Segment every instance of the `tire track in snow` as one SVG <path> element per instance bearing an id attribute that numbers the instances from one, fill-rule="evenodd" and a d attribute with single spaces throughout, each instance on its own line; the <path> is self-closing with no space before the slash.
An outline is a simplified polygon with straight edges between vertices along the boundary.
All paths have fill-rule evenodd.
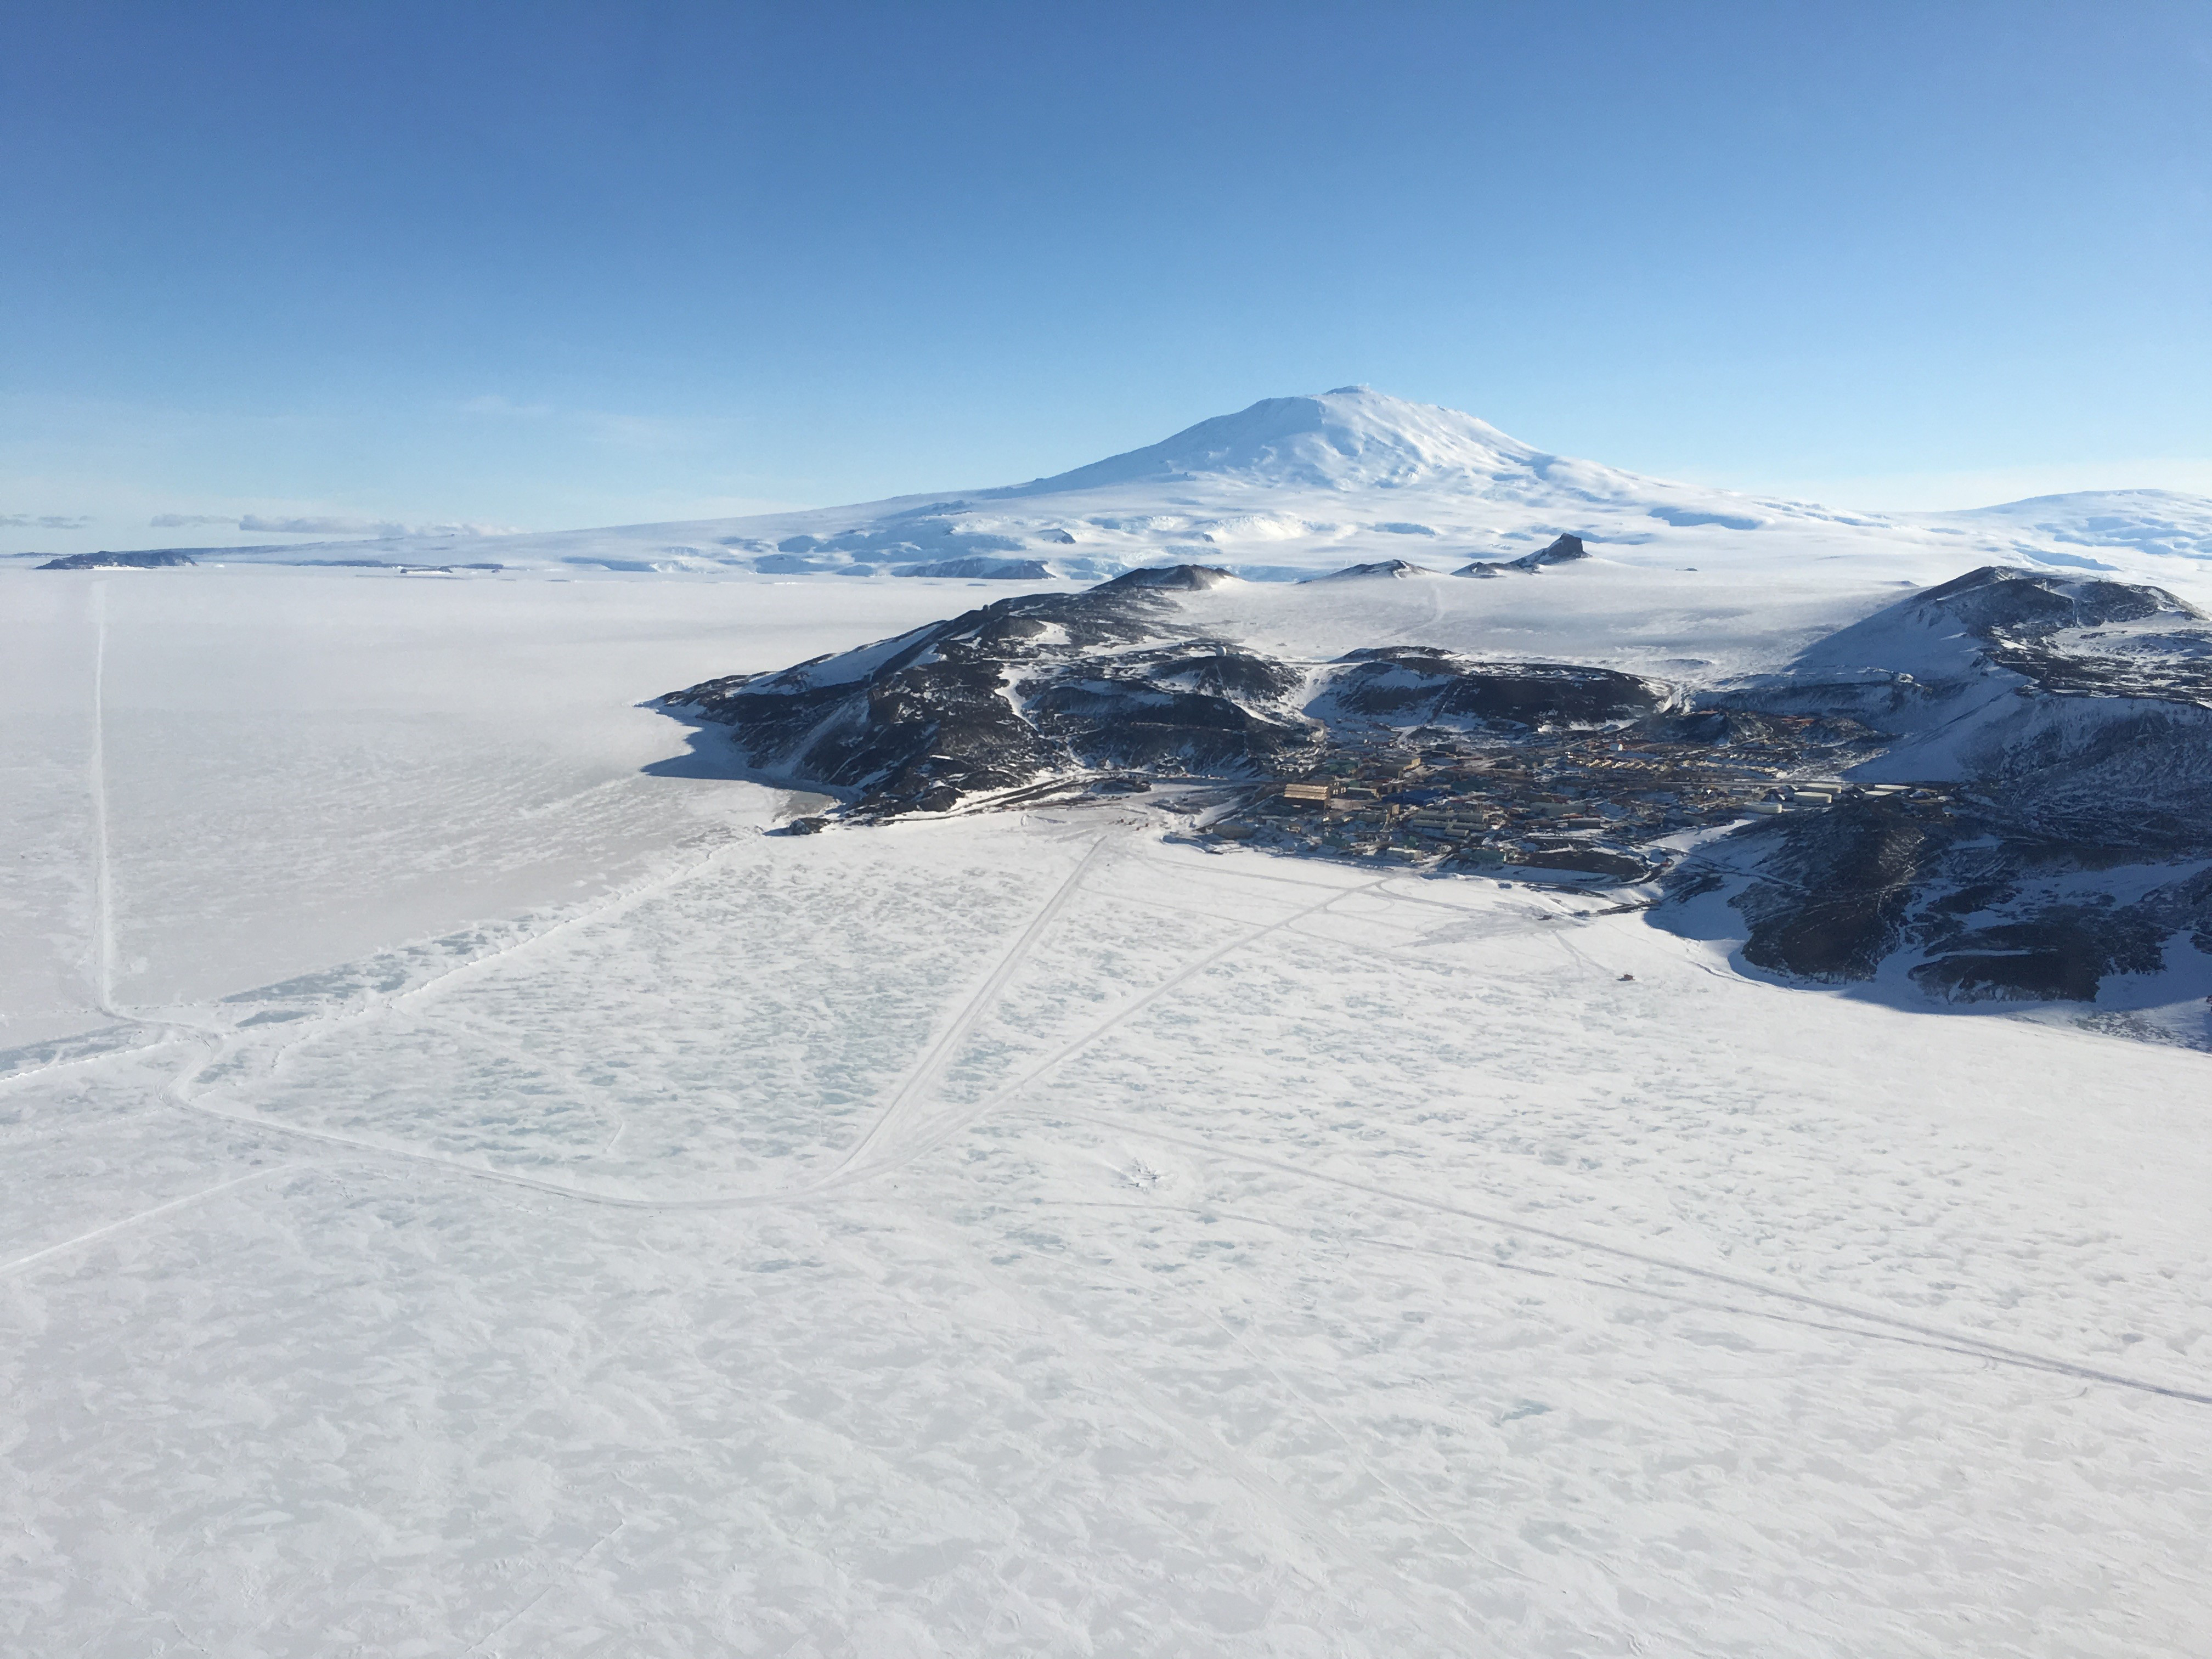
<path id="1" fill-rule="evenodd" d="M 1104 852 L 1108 840 L 1103 836 L 1094 839 L 1089 848 L 955 1017 L 944 1032 L 903 1078 L 884 1108 L 857 1141 L 838 1160 L 829 1173 L 834 1176 L 848 1169 L 906 1113 L 914 1097 L 936 1084 L 986 1014 L 998 1003 L 1012 978 L 1075 896 L 1086 873 Z"/>
<path id="2" fill-rule="evenodd" d="M 212 1055 L 183 1069 L 163 1094 L 179 1108 L 237 1127 L 261 1130 L 337 1149 L 429 1167 L 483 1181 L 597 1206 L 654 1213 L 775 1206 L 829 1197 L 911 1163 L 1018 1094 L 1076 1054 L 1134 1017 L 1153 1002 L 1237 951 L 1346 897 L 1380 884 L 1372 883 L 1334 890 L 1328 896 L 1273 923 L 1249 930 L 1176 973 L 1055 1050 L 1018 1078 L 878 1161 L 830 1172 L 814 1180 L 778 1190 L 660 1199 L 595 1191 L 422 1148 L 285 1121 L 254 1113 L 215 1107 L 185 1095 L 181 1086 L 213 1060 Z"/>
<path id="3" fill-rule="evenodd" d="M 139 1025 L 159 1033 L 145 1042 L 59 1057 L 25 1069 L 0 1075 L 0 1091 L 70 1067 L 92 1064 L 130 1055 L 142 1055 L 167 1046 L 177 1039 L 164 1027 L 135 1020 L 126 1020 L 126 1024 Z"/>
<path id="4" fill-rule="evenodd" d="M 0 1266 L 0 1277 L 6 1277 L 46 1259 L 108 1237 L 156 1218 L 199 1202 L 240 1186 L 294 1169 L 295 1165 L 284 1164 L 258 1170 L 156 1206 L 43 1249 Z"/>
<path id="5" fill-rule="evenodd" d="M 603 1193 L 528 1176 L 419 1147 L 287 1121 L 252 1111 L 216 1107 L 186 1093 L 191 1080 L 234 1048 L 234 1033 L 177 1026 L 173 1031 L 213 1042 L 210 1050 L 182 1068 L 161 1092 L 176 1108 L 239 1127 L 260 1128 L 333 1147 L 418 1163 L 520 1188 L 616 1207 L 652 1210 L 742 1206 L 808 1195 L 820 1182 L 784 1193 L 708 1194 L 678 1200 L 657 1200 Z M 268 1061 L 270 1079 L 295 1051 L 339 1032 L 386 1018 L 401 1004 L 435 989 L 448 988 L 456 977 L 496 965 L 567 929 L 611 918 L 708 870 L 737 849 L 732 842 L 717 848 L 692 864 L 635 886 L 519 940 L 452 967 L 404 991 L 292 1028 Z M 869 1144 L 912 1093 L 939 1073 L 999 995 L 1018 966 L 1074 896 L 1085 874 L 1107 847 L 1101 836 L 1092 845 L 946 1032 L 908 1079 L 860 1145 Z M 856 1146 L 830 1174 L 842 1172 L 861 1148 Z"/>
<path id="6" fill-rule="evenodd" d="M 811 1197 L 889 1172 L 927 1153 L 1032 1085 L 1070 1058 L 1106 1036 L 1160 999 L 1239 951 L 1325 909 L 1343 898 L 1380 886 L 1380 879 L 1358 886 L 1337 889 L 1330 896 L 1274 922 L 1251 928 L 1176 973 L 1056 1049 L 1018 1078 L 974 1104 L 963 1109 L 889 1159 L 835 1174 L 802 1190 Z"/>
<path id="7" fill-rule="evenodd" d="M 468 1659 L 486 1651 L 486 1644 L 498 1638 L 558 1590 L 565 1589 L 587 1562 L 630 1525 L 629 1517 L 624 1516 L 562 1568 L 523 1604 L 464 1650 L 459 1659 Z"/>
<path id="8" fill-rule="evenodd" d="M 1403 641 L 1414 633 L 1429 631 L 1440 624 L 1443 617 L 1442 589 L 1431 585 L 1426 587 L 1425 596 L 1429 602 L 1427 616 L 1399 629 L 1386 633 L 1382 637 L 1392 641 Z M 1443 575 L 1443 572 L 1434 572 L 1435 575 Z"/>
<path id="9" fill-rule="evenodd" d="M 107 642 L 106 581 L 98 579 L 91 585 L 90 605 L 94 635 L 88 787 L 91 805 L 94 899 L 94 944 L 95 1007 L 112 1018 L 126 1018 L 112 1006 L 114 936 L 105 750 L 104 680 Z"/>
<path id="10" fill-rule="evenodd" d="M 1846 1324 L 1698 1297 L 1618 1279 L 1536 1266 L 1533 1263 L 1392 1239 L 1372 1233 L 1342 1232 L 1328 1235 L 1329 1243 L 1347 1247 L 1360 1246 L 1469 1264 L 1484 1271 L 1510 1273 L 1585 1288 L 1606 1291 L 1695 1310 L 1719 1313 L 1749 1320 L 1891 1343 L 1995 1363 L 2022 1364 L 1995 1355 L 1984 1346 L 1966 1346 L 1864 1323 Z M 1282 1232 L 1302 1243 L 1310 1243 L 1317 1236 L 1280 1219 L 1213 1206 L 1102 1200 L 1047 1199 L 1038 1201 L 1056 1209 L 1097 1209 L 1172 1214 L 1230 1221 Z M 2040 1364 L 2029 1369 L 2049 1370 Z"/>
<path id="11" fill-rule="evenodd" d="M 361 1006 L 339 1008 L 284 1027 L 284 1040 L 267 1050 L 268 1068 L 264 1082 L 274 1077 L 294 1052 L 339 1033 L 388 1017 L 396 1008 L 432 992 L 448 989 L 456 979 L 500 964 L 566 932 L 593 922 L 617 918 L 641 903 L 708 872 L 726 860 L 744 844 L 740 838 L 714 845 L 702 857 L 615 892 L 581 910 L 558 918 L 536 931 L 436 972 L 420 983 L 388 994 L 370 991 Z M 219 1038 L 222 1049 L 185 1073 L 194 1074 L 241 1044 L 234 1029 L 226 1031 L 186 1027 Z M 194 1105 L 179 1096 L 178 1104 Z"/>
<path id="12" fill-rule="evenodd" d="M 1404 961 L 1427 962 L 1438 944 L 1453 945 L 1471 942 L 1465 939 L 1449 939 L 1440 941 L 1417 933 L 1414 938 L 1402 945 L 1380 944 L 1324 933 L 1306 935 L 1316 946 Z M 1121 903 L 1239 926 L 1242 919 L 1168 900 L 1152 899 L 1129 893 L 1115 895 Z M 1431 905 L 1468 921 L 1481 920 L 1492 913 L 1471 907 L 1462 908 L 1383 890 L 1374 895 L 1386 902 Z M 1532 924 L 1501 927 L 1479 936 L 1481 944 L 1542 938 L 1556 931 Z M 1413 931 L 1410 923 L 1393 922 L 1389 925 Z"/>
<path id="13" fill-rule="evenodd" d="M 182 1065 L 161 1091 L 161 1098 L 177 1109 L 237 1127 L 268 1131 L 325 1146 L 424 1164 L 526 1189 L 625 1207 L 655 1207 L 649 1200 L 632 1200 L 503 1171 L 449 1155 L 295 1124 L 248 1110 L 226 1109 L 187 1093 L 191 1080 L 243 1045 L 236 1027 L 188 1024 L 178 1020 L 131 1020 L 164 1034 L 153 1044 L 87 1057 L 87 1061 L 140 1053 L 183 1039 L 206 1045 L 199 1058 Z M 576 927 L 616 916 L 723 863 L 744 843 L 740 838 L 713 846 L 702 857 L 631 886 L 510 943 L 437 973 L 421 983 L 389 996 L 372 993 L 362 1006 L 341 1009 L 286 1028 L 286 1039 L 270 1051 L 265 1085 L 291 1054 L 326 1036 L 388 1017 L 400 1004 L 450 984 L 457 976 L 489 967 Z"/>
<path id="14" fill-rule="evenodd" d="M 225 1110 L 185 1097 L 180 1087 L 214 1058 L 183 1069 L 164 1094 L 183 1109 L 237 1127 L 261 1129 L 342 1150 L 420 1164 L 566 1200 L 647 1212 L 761 1207 L 828 1198 L 912 1163 L 1002 1105 L 1169 994 L 1237 951 L 1356 894 L 1373 892 L 1392 878 L 1385 877 L 1362 885 L 1334 889 L 1325 897 L 1270 924 L 1250 929 L 1208 953 L 1053 1051 L 1017 1079 L 871 1164 L 854 1158 L 817 1180 L 779 1191 L 659 1199 L 599 1193 L 422 1149 L 296 1125 L 250 1113 Z M 1091 1115 L 1085 1121 L 1216 1157 L 1249 1164 L 1486 1225 L 1773 1297 L 1883 1329 L 1857 1331 L 1869 1337 L 1902 1332 L 1959 1353 L 2113 1385 L 2197 1404 L 2212 1405 L 2212 1395 L 2136 1378 L 1745 1277 L 1437 1200 L 1246 1152 L 1164 1132 L 1152 1124 Z M 1095 845 L 1000 964 L 915 1074 L 916 1083 L 934 1072 L 939 1054 L 964 1036 L 1060 911 L 1103 843 Z M 719 852 L 701 863 L 653 885 L 671 885 L 720 856 Z M 440 976 L 495 960 L 487 956 Z M 1642 1288 L 1623 1284 L 1613 1288 L 1644 1295 Z M 518 949 L 546 936 L 539 933 L 509 949 Z M 641 890 L 622 897 L 635 900 L 647 896 Z M 1723 1305 L 1716 1311 L 1749 1312 Z"/>
<path id="15" fill-rule="evenodd" d="M 185 1070 L 180 1078 L 196 1075 L 232 1047 L 234 1032 L 122 1011 L 112 1001 L 115 951 L 113 883 L 105 750 L 105 668 L 108 639 L 106 580 L 91 584 L 90 608 L 94 637 L 88 782 L 90 812 L 94 908 L 94 1007 L 109 1018 L 160 1034 L 150 1042 L 76 1056 L 0 1078 L 0 1087 L 66 1066 L 83 1065 L 167 1046 L 179 1035 L 218 1038 L 218 1051 Z M 585 909 L 557 919 L 538 931 L 443 970 L 421 983 L 387 997 L 371 993 L 364 1006 L 334 1011 L 291 1027 L 270 1058 L 271 1075 L 292 1051 L 337 1032 L 383 1016 L 392 1008 L 586 923 L 621 915 L 638 903 L 706 872 L 735 851 L 742 838 L 726 842 L 690 863 L 617 891 Z M 179 1105 L 191 1106 L 173 1087 L 165 1092 Z M 236 1121 L 264 1121 L 241 1115 L 218 1114 Z"/>
<path id="16" fill-rule="evenodd" d="M 538 930 L 439 971 L 421 983 L 387 995 L 371 991 L 362 1006 L 339 1008 L 284 1026 L 283 1042 L 264 1049 L 271 1078 L 295 1051 L 351 1028 L 386 1017 L 398 1006 L 445 986 L 456 976 L 495 965 L 568 929 L 623 914 L 639 903 L 708 871 L 735 852 L 741 842 L 724 842 L 693 862 L 616 892 L 584 910 L 559 918 Z M 174 1015 L 149 1017 L 103 1006 L 100 1011 L 126 1024 L 157 1034 L 149 1042 L 72 1056 L 0 1077 L 0 1089 L 64 1068 L 146 1054 L 180 1040 L 211 1041 L 215 1050 L 185 1069 L 165 1092 L 176 1105 L 234 1121 L 278 1126 L 256 1115 L 214 1111 L 176 1092 L 178 1086 L 230 1053 L 252 1043 L 234 1025 L 191 1024 Z M 104 835 L 99 868 L 106 869 Z"/>
<path id="17" fill-rule="evenodd" d="M 1255 1165 L 1508 1231 L 1691 1277 L 1860 1322 L 1911 1334 L 1985 1358 L 2122 1387 L 2191 1403 L 2212 1406 L 2212 1393 L 2203 1393 L 2105 1370 L 1825 1297 L 1798 1290 L 1549 1228 L 1502 1215 L 1470 1209 L 1344 1176 L 1332 1174 L 1252 1152 L 1174 1134 L 1138 1121 L 1101 1115 L 1084 1115 L 1081 1121 L 1219 1158 Z"/>

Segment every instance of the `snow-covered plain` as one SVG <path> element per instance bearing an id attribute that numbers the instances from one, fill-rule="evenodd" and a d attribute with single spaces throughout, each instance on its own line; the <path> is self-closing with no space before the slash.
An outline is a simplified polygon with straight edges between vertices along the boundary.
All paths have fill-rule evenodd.
<path id="1" fill-rule="evenodd" d="M 794 802 L 722 776 L 646 698 L 703 677 L 850 647 L 1006 591 L 921 580 L 473 578 L 240 568 L 123 574 L 0 573 L 9 880 L 0 1191 L 0 1647 L 29 1656 L 831 1655 L 2180 1656 L 2203 1652 L 2212 1511 L 2212 1152 L 2204 1055 L 2008 1018 L 1942 1017 L 1741 977 L 1722 943 L 1679 938 L 1565 893 L 1176 846 L 1132 802 L 799 838 L 762 835 Z M 1336 620 L 1495 650 L 1565 647 L 1755 668 L 1899 591 L 1863 568 L 1794 587 L 1590 564 L 1516 582 L 1382 582 L 1348 588 Z M 1208 594 L 1264 635 L 1276 593 Z"/>

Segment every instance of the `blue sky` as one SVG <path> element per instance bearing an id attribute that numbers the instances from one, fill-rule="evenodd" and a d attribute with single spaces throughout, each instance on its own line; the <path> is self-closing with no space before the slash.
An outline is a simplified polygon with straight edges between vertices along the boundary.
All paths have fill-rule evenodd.
<path id="1" fill-rule="evenodd" d="M 2139 484 L 2212 491 L 2212 9 L 2190 3 L 1510 4 L 726 4 L 18 3 L 1 20 L 0 551 L 276 539 L 289 525 L 465 522 L 537 528 L 738 513 L 1017 480 L 1086 462 L 1263 397 L 1358 382 L 1474 412 L 1534 444 L 1639 471 L 1873 507 L 1964 506 L 2049 490 Z"/>

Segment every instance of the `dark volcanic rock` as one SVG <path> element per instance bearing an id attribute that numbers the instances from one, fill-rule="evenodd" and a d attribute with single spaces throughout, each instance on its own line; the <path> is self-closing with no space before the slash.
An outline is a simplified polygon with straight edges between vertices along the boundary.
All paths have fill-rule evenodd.
<path id="1" fill-rule="evenodd" d="M 1933 783 L 1955 792 L 1955 810 L 1844 799 L 1826 812 L 1793 814 L 1728 837 L 1725 861 L 1753 875 L 1733 901 L 1749 924 L 1746 960 L 1778 971 L 1829 981 L 1870 979 L 1886 958 L 1905 952 L 1913 984 L 1946 1000 L 2094 999 L 2112 975 L 2160 972 L 2169 940 L 2212 922 L 2212 898 L 2191 887 L 2191 865 L 2212 854 L 2212 625 L 2166 590 L 2106 580 L 1990 566 L 1904 599 L 1809 647 L 1789 672 L 1699 700 L 1705 706 L 1666 722 L 1674 736 L 1757 745 L 1784 728 L 1808 741 L 1825 726 L 1863 776 Z M 1680 897 L 1716 874 L 1694 858 L 1668 878 Z"/>
<path id="2" fill-rule="evenodd" d="M 105 569 L 138 569 L 189 567 L 198 562 L 183 550 L 158 550 L 131 552 L 102 551 L 57 557 L 34 568 L 40 569 L 65 570 Z"/>
<path id="3" fill-rule="evenodd" d="M 1014 598 L 873 646 L 768 675 L 729 677 L 668 695 L 661 702 L 731 726 L 750 765 L 782 778 L 844 793 L 869 815 L 948 811 L 969 795 L 1006 791 L 1051 775 L 1105 768 L 1237 775 L 1264 773 L 1312 746 L 1314 728 L 1283 700 L 1304 683 L 1297 671 L 1218 641 L 1164 637 L 1188 634 L 1166 591 L 1209 585 L 1212 571 L 1183 566 L 1081 592 Z"/>
<path id="4" fill-rule="evenodd" d="M 1199 641 L 1164 649 L 1121 653 L 1094 672 L 1066 672 L 1021 686 L 1040 730 L 1060 741 L 1082 765 L 1237 775 L 1273 771 L 1291 754 L 1310 747 L 1314 733 L 1307 722 L 1284 710 L 1272 713 L 1304 678 L 1279 662 L 1218 641 Z"/>
<path id="5" fill-rule="evenodd" d="M 1732 901 L 1750 927 L 1743 957 L 1756 966 L 1814 980 L 1832 981 L 1868 979 L 1899 940 L 1914 879 L 1927 868 L 1943 843 L 1927 823 L 1892 802 L 1846 801 L 1825 812 L 1779 819 L 1743 832 L 1735 839 L 1762 847 L 1759 876 Z"/>
<path id="6" fill-rule="evenodd" d="M 1613 671 L 1576 665 L 1476 662 L 1432 647 L 1388 647 L 1356 651 L 1346 659 L 1355 665 L 1336 677 L 1325 696 L 1310 712 L 1322 714 L 1340 712 L 1403 726 L 1503 721 L 1530 728 L 1601 724 L 1649 714 L 1664 706 L 1673 695 L 1669 688 Z"/>
<path id="7" fill-rule="evenodd" d="M 1009 559 L 973 556 L 958 558 L 899 566 L 892 573 L 897 577 L 1034 581 L 1051 579 L 1054 573 L 1043 562 L 1031 559 Z"/>
<path id="8" fill-rule="evenodd" d="M 1953 941 L 1957 946 L 1913 968 L 1911 976 L 1923 988 L 1954 1000 L 2094 1000 L 2103 978 L 2113 973 L 2156 973 L 2165 966 L 2164 927 L 2135 907 L 2117 910 L 2080 905 L 2050 905 L 2023 919 L 1966 930 Z"/>
<path id="9" fill-rule="evenodd" d="M 1950 1000 L 2092 1000 L 2108 975 L 2158 973 L 2166 967 L 2168 948 L 2182 941 L 2201 951 L 2212 946 L 2212 868 L 2200 868 L 2123 901 L 2093 890 L 2071 849 L 2039 843 L 2014 842 L 1967 849 L 1947 864 L 1967 868 L 1962 884 L 1922 906 L 1912 933 L 1925 959 L 1911 970 L 1912 980 L 1931 994 Z M 2054 877 L 2075 888 L 2073 897 L 2054 900 L 2048 893 Z M 1993 870 L 2012 879 L 1976 879 Z"/>
<path id="10" fill-rule="evenodd" d="M 1541 550 L 1510 561 L 1474 562 L 1451 573 L 1457 576 L 1496 577 L 1510 571 L 1534 574 L 1547 567 L 1588 557 L 1587 550 L 1580 537 L 1563 533 Z"/>
<path id="11" fill-rule="evenodd" d="M 1992 566 L 1982 567 L 1949 582 L 1923 591 L 1910 602 L 1915 608 L 1940 608 L 1972 633 L 1987 639 L 2011 634 L 2034 638 L 2060 629 L 2089 627 L 2141 620 L 2166 611 L 2195 614 L 2166 590 L 2090 578 L 2074 578 Z"/>
<path id="12" fill-rule="evenodd" d="M 1350 580 L 1375 579 L 1402 579 L 1437 574 L 1427 568 L 1401 559 L 1358 564 L 1306 580 L 1302 585 Z"/>
<path id="13" fill-rule="evenodd" d="M 1188 591 L 1209 589 L 1238 580 L 1231 571 L 1221 568 L 1191 564 L 1135 568 L 1101 584 L 1097 591 L 1115 591 L 1134 589 Z"/>
<path id="14" fill-rule="evenodd" d="M 1579 560 L 1589 556 L 1581 538 L 1564 532 L 1541 550 L 1508 562 L 1512 568 L 1534 572 L 1544 567 Z"/>
<path id="15" fill-rule="evenodd" d="M 1984 678 L 1990 668 L 2011 672 L 2040 690 L 2070 696 L 2107 696 L 2212 704 L 2212 623 L 2174 594 L 2156 586 L 1985 566 L 1946 584 L 1921 592 L 1831 636 L 1806 654 L 1821 665 L 1873 665 L 1914 641 L 1956 641 L 1955 660 L 1936 674 L 1939 681 L 1965 683 Z M 1784 692 L 1794 678 L 1802 686 L 1818 686 L 1818 673 L 1799 671 L 1765 688 Z M 1931 671 L 1924 661 L 1915 671 L 1924 681 Z"/>
<path id="16" fill-rule="evenodd" d="M 1786 742 L 1797 746 L 1826 749 L 1868 748 L 1886 739 L 1887 735 L 1848 714 L 1780 716 L 1738 708 L 1702 708 L 1691 712 L 1656 716 L 1638 727 L 1641 733 L 1662 741 L 1692 742 L 1726 745 L 1745 743 L 1773 744 Z"/>
<path id="17" fill-rule="evenodd" d="M 2063 695 L 2127 696 L 2212 704 L 2212 631 L 2203 615 L 2163 588 L 2092 578 L 2073 578 L 1987 566 L 1917 596 L 1912 608 L 1923 617 L 1938 611 L 1984 645 L 1983 659 L 1993 666 L 2018 673 L 2042 690 Z"/>
<path id="18" fill-rule="evenodd" d="M 1610 883 L 1632 883 L 1644 880 L 1654 872 L 1653 861 L 1626 850 L 1583 842 L 1533 846 L 1521 851 L 1519 862 L 1527 867 L 1597 876 Z"/>
<path id="19" fill-rule="evenodd" d="M 1917 988 L 1944 1001 L 2094 1000 L 2109 976 L 2162 972 L 2173 941 L 2185 939 L 2203 951 L 2212 941 L 2212 848 L 2200 843 L 2193 859 L 2124 846 L 2125 829 L 2095 842 L 2061 841 L 2027 830 L 1984 805 L 1954 814 L 1905 799 L 1845 799 L 1829 810 L 1769 820 L 1730 836 L 1713 849 L 1726 863 L 1693 859 L 1667 875 L 1669 898 L 1689 899 L 1722 885 L 1728 867 L 1749 867 L 1752 878 L 1731 901 L 1747 924 L 1745 960 L 1773 971 L 1831 983 L 1871 980 L 1889 957 L 1902 957 Z"/>

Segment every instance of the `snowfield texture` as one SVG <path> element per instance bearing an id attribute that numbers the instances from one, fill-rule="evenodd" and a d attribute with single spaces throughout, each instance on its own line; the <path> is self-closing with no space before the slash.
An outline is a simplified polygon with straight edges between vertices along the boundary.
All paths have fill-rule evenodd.
<path id="1" fill-rule="evenodd" d="M 821 804 L 727 777 L 727 756 L 647 704 L 669 687 L 851 651 L 1007 592 L 951 578 L 492 574 L 208 568 L 0 574 L 7 877 L 0 1007 L 0 1649 L 31 1656 L 2189 1656 L 2202 1652 L 2212 1496 L 2212 1157 L 2205 1054 L 1999 1008 L 1942 1015 L 1747 972 L 1740 933 L 1668 932 L 1562 890 L 1177 844 L 1145 796 L 800 837 L 763 832 Z M 1914 541 L 1735 574 L 1600 557 L 1537 574 L 1218 587 L 1177 600 L 1276 656 L 1320 656 L 1344 636 L 1699 681 L 1790 672 L 1806 647 L 1987 559 Z M 2186 560 L 2160 555 L 2164 585 L 2202 605 Z"/>

